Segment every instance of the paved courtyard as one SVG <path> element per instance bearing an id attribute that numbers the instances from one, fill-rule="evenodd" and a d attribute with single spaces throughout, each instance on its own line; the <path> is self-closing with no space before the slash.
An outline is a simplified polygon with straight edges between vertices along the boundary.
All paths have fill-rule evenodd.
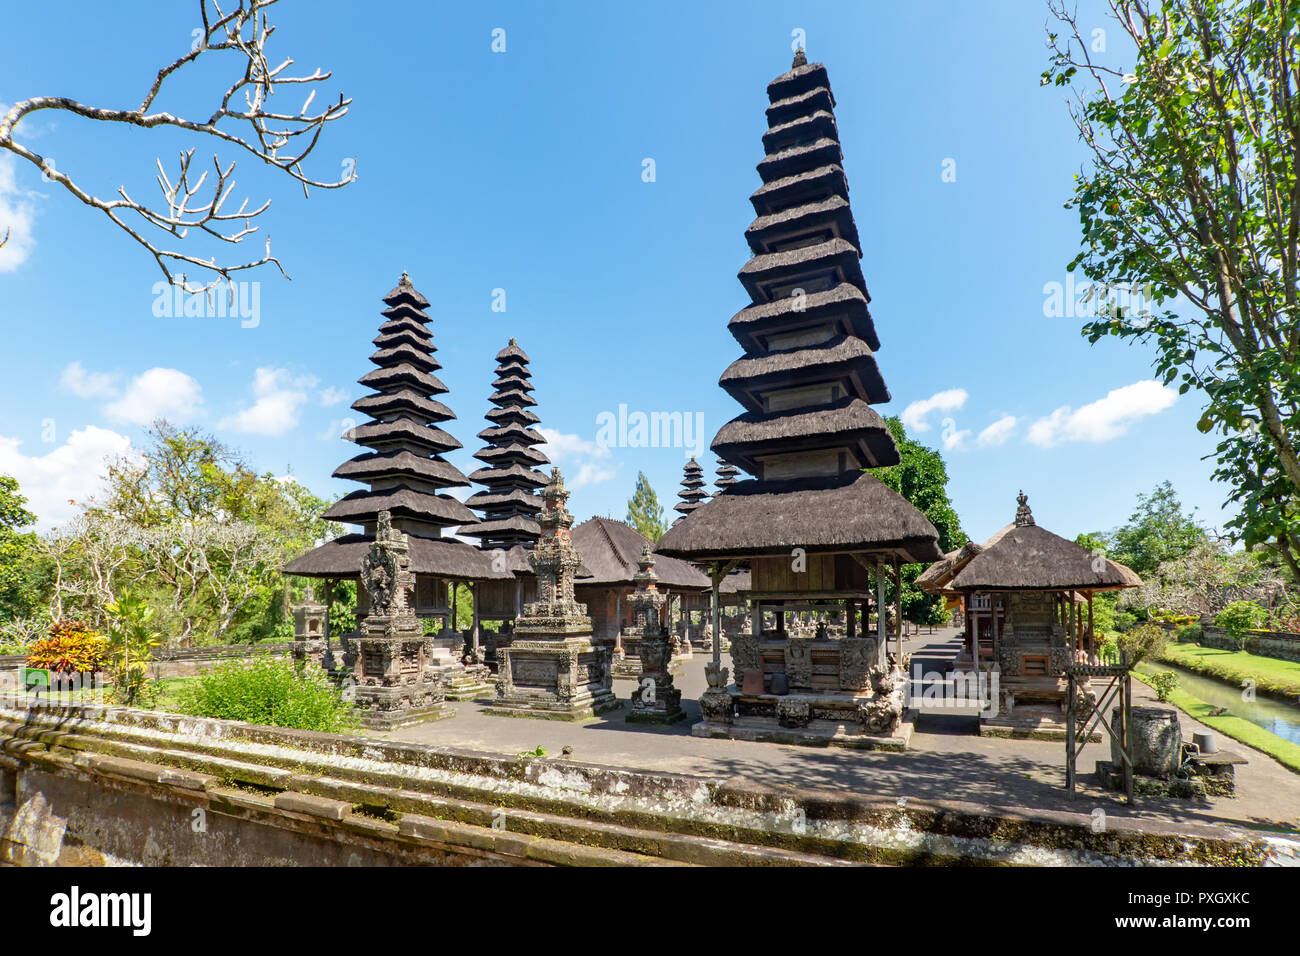
<path id="1" fill-rule="evenodd" d="M 1211 824 L 1224 822 L 1269 829 L 1300 828 L 1300 777 L 1263 754 L 1220 734 L 1220 747 L 1247 756 L 1249 763 L 1237 768 L 1238 797 L 1197 802 L 1139 797 L 1136 807 L 1125 807 L 1122 797 L 1101 790 L 1093 783 L 1093 762 L 1109 758 L 1109 742 L 1089 744 L 1080 759 L 1080 796 L 1071 804 L 1064 791 L 1065 743 L 978 737 L 974 711 L 933 709 L 922 713 L 908 753 L 893 753 L 805 747 L 690 737 L 689 727 L 700 719 L 698 699 L 705 687 L 703 668 L 708 655 L 697 651 L 677 677 L 689 719 L 668 728 L 626 723 L 624 709 L 586 724 L 488 716 L 477 701 L 458 703 L 456 718 L 377 735 L 401 740 L 511 754 L 542 746 L 553 757 L 569 746 L 574 760 L 629 768 L 722 776 L 742 775 L 774 787 L 830 789 L 872 795 L 967 802 L 982 805 L 1089 812 L 1099 806 L 1109 815 Z M 950 628 L 913 636 L 904 646 L 926 670 L 938 670 L 957 653 L 956 632 Z M 1154 703 L 1154 696 L 1143 683 L 1133 681 L 1135 704 Z M 1183 735 L 1210 730 L 1180 712 Z M 614 689 L 627 702 L 636 686 L 632 680 L 618 680 Z"/>

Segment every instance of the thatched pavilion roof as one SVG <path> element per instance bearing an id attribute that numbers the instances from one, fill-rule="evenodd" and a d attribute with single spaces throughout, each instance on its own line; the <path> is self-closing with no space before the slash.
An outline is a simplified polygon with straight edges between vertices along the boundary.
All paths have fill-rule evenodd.
<path id="1" fill-rule="evenodd" d="M 734 484 L 696 509 L 688 519 L 669 529 L 659 543 L 657 553 L 696 561 L 788 553 L 797 546 L 808 552 L 893 552 L 906 562 L 928 562 L 940 558 L 934 527 L 912 504 L 870 474 L 849 472 L 838 475 L 775 481 L 744 480 Z"/>
<path id="2" fill-rule="evenodd" d="M 648 545 L 655 548 L 649 539 L 625 523 L 609 518 L 597 516 L 574 526 L 571 533 L 574 546 L 581 555 L 583 564 L 591 573 L 591 578 L 580 582 L 585 585 L 634 586 L 641 551 Z M 707 590 L 712 586 L 709 578 L 689 563 L 667 556 L 655 550 L 655 568 L 660 585 L 676 589 Z"/>
<path id="3" fill-rule="evenodd" d="M 492 555 L 464 542 L 452 539 L 436 539 L 412 535 L 408 537 L 412 573 L 468 580 L 494 579 L 509 580 L 514 577 L 510 570 L 494 570 Z M 374 538 L 363 534 L 348 534 L 332 540 L 293 560 L 283 569 L 286 574 L 310 577 L 349 579 L 357 577 Z"/>
<path id="4" fill-rule="evenodd" d="M 1016 521 L 1006 526 L 981 545 L 971 543 L 944 556 L 917 578 L 917 585 L 928 592 L 950 594 L 996 590 L 1067 590 L 1094 592 L 1141 586 L 1141 578 L 1130 569 L 1036 525 L 1022 491 L 1018 499 L 1019 505 Z"/>

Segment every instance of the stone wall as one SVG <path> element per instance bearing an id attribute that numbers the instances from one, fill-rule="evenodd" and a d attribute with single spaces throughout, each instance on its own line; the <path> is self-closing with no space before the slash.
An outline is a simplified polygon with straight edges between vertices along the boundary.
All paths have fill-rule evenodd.
<path id="1" fill-rule="evenodd" d="M 159 665 L 159 676 L 165 678 L 193 676 L 203 672 L 224 661 L 235 659 L 245 659 L 267 655 L 278 657 L 292 656 L 293 642 L 203 646 L 188 648 L 155 648 L 154 659 Z M 0 659 L 0 671 L 15 670 L 24 665 L 27 659 L 21 655 L 2 655 Z"/>
<path id="2" fill-rule="evenodd" d="M 1119 862 L 1257 865 L 1277 861 L 1276 848 L 1234 827 L 1117 818 L 1099 833 L 1085 812 L 1000 808 L 937 800 L 898 801 L 873 795 L 775 787 L 726 772 L 713 776 L 638 771 L 560 759 L 527 758 L 342 735 L 323 734 L 109 707 L 30 708 L 0 694 L 0 865 L 222 864 L 226 865 L 341 864 L 696 865 L 1014 863 L 1050 865 L 1114 865 Z M 778 823 L 797 817 L 806 823 L 796 832 Z"/>
<path id="3" fill-rule="evenodd" d="M 1249 653 L 1300 662 L 1300 635 L 1282 632 L 1252 632 L 1246 639 L 1245 648 Z M 1209 646 L 1237 649 L 1236 642 L 1221 628 L 1213 626 L 1205 626 L 1202 630 L 1202 644 Z"/>
<path id="4" fill-rule="evenodd" d="M 1300 635 L 1286 632 L 1260 631 L 1250 633 L 1245 642 L 1245 651 L 1258 655 L 1300 662 Z M 1204 625 L 1199 643 L 1204 646 L 1232 650 L 1238 650 L 1237 642 L 1222 628 L 1211 625 Z"/>

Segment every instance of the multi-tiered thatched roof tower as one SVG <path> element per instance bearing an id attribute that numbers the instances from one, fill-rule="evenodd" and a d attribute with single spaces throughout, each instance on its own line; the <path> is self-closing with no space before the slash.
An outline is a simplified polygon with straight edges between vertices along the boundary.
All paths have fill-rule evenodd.
<path id="1" fill-rule="evenodd" d="M 871 405 L 890 400 L 874 356 L 880 345 L 869 311 L 858 234 L 851 211 L 829 79 L 823 64 L 809 64 L 800 49 L 791 69 L 769 83 L 764 158 L 757 166 L 763 184 L 750 197 L 757 216 L 745 232 L 753 256 L 738 275 L 751 301 L 728 325 L 745 354 L 726 369 L 719 382 L 746 410 L 719 430 L 712 443 L 714 453 L 755 477 L 726 487 L 671 528 L 659 543 L 658 553 L 711 564 L 715 590 L 729 569 L 747 562 L 752 569 L 752 634 L 731 642 L 738 685 L 724 692 L 716 643 L 701 733 L 760 734 L 731 727 L 734 713 L 771 722 L 762 739 L 834 739 L 838 733 L 828 721 L 837 712 L 862 725 L 861 737 L 891 735 L 901 726 L 901 688 L 883 676 L 890 669 L 884 633 L 859 637 L 854 629 L 859 608 L 865 621 L 873 576 L 879 612 L 888 567 L 938 558 L 937 533 L 922 513 L 865 470 L 898 463 L 900 457 L 884 421 Z M 844 601 L 848 637 L 815 646 L 786 635 L 784 607 L 792 601 Z M 775 613 L 776 630 L 763 631 L 763 607 Z M 813 698 L 793 701 L 781 691 L 787 688 Z"/>
<path id="2" fill-rule="evenodd" d="M 385 296 L 384 322 L 373 342 L 377 348 L 369 360 L 378 367 L 357 381 L 374 391 L 353 403 L 352 408 L 372 418 L 344 436 L 369 450 L 341 465 L 333 475 L 369 484 L 370 489 L 350 493 L 323 514 L 326 519 L 361 526 L 372 535 L 379 511 L 392 513 L 394 528 L 413 536 L 439 538 L 443 529 L 475 520 L 474 516 L 461 502 L 443 492 L 448 488 L 470 484 L 462 472 L 440 456 L 463 446 L 438 425 L 456 418 L 450 408 L 432 397 L 449 391 L 433 373 L 440 369 L 424 309 L 430 305 L 403 273 L 398 285 Z"/>
<path id="3" fill-rule="evenodd" d="M 678 495 L 680 500 L 674 507 L 675 511 L 679 512 L 681 516 L 675 520 L 674 524 L 682 520 L 699 506 L 709 495 L 704 489 L 705 483 L 702 466 L 692 457 L 685 465 L 683 471 L 684 475 Z"/>
<path id="4" fill-rule="evenodd" d="M 512 337 L 507 347 L 496 355 L 498 366 L 490 400 L 495 407 L 485 415 L 491 426 L 477 434 L 489 444 L 474 455 L 486 465 L 469 477 L 487 488 L 466 500 L 466 506 L 483 513 L 482 521 L 461 528 L 459 534 L 480 538 L 482 548 L 509 550 L 515 546 L 532 547 L 541 535 L 537 517 L 542 508 L 542 500 L 535 492 L 549 480 L 535 466 L 549 464 L 547 456 L 533 447 L 545 443 L 545 438 L 531 427 L 539 423 L 539 417 L 528 409 L 536 404 L 530 394 L 534 389 L 530 381 L 529 358 Z"/>
<path id="5" fill-rule="evenodd" d="M 722 491 L 734 484 L 739 480 L 740 470 L 733 465 L 723 460 L 719 460 L 719 465 L 716 471 L 715 487 L 718 491 Z"/>
<path id="6" fill-rule="evenodd" d="M 465 475 L 441 456 L 462 446 L 440 426 L 456 417 L 450 408 L 436 398 L 449 390 L 434 374 L 439 368 L 425 310 L 429 305 L 404 272 L 397 286 L 384 297 L 383 321 L 373 342 L 377 350 L 369 357 L 375 368 L 358 381 L 372 391 L 352 404 L 352 408 L 370 418 L 344 435 L 365 449 L 335 470 L 334 474 L 369 486 L 347 495 L 326 511 L 323 518 L 360 527 L 360 533 L 345 534 L 290 562 L 285 573 L 333 580 L 356 579 L 374 538 L 380 512 L 390 512 L 392 529 L 409 535 L 410 568 L 416 581 L 415 609 L 420 615 L 447 618 L 446 580 L 513 579 L 508 571 L 493 567 L 490 556 L 466 543 L 442 535 L 445 529 L 476 521 L 474 514 L 446 490 L 470 484 Z"/>

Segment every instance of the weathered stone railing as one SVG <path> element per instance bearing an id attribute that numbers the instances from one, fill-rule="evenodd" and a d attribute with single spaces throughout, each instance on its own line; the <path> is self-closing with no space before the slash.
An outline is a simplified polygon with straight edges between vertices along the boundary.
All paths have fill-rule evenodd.
<path id="1" fill-rule="evenodd" d="M 1095 831 L 1089 814 L 986 807 L 947 801 L 898 801 L 866 795 L 776 787 L 740 777 L 645 772 L 556 759 L 520 757 L 96 706 L 32 709 L 13 696 L 0 698 L 0 864 L 198 864 L 491 863 L 521 865 L 622 865 L 680 863 L 712 865 L 799 865 L 964 862 L 1016 865 L 1150 863 L 1262 865 L 1277 860 L 1277 846 L 1246 831 L 1188 823 L 1170 824 L 1112 816 L 1105 831 Z"/>

